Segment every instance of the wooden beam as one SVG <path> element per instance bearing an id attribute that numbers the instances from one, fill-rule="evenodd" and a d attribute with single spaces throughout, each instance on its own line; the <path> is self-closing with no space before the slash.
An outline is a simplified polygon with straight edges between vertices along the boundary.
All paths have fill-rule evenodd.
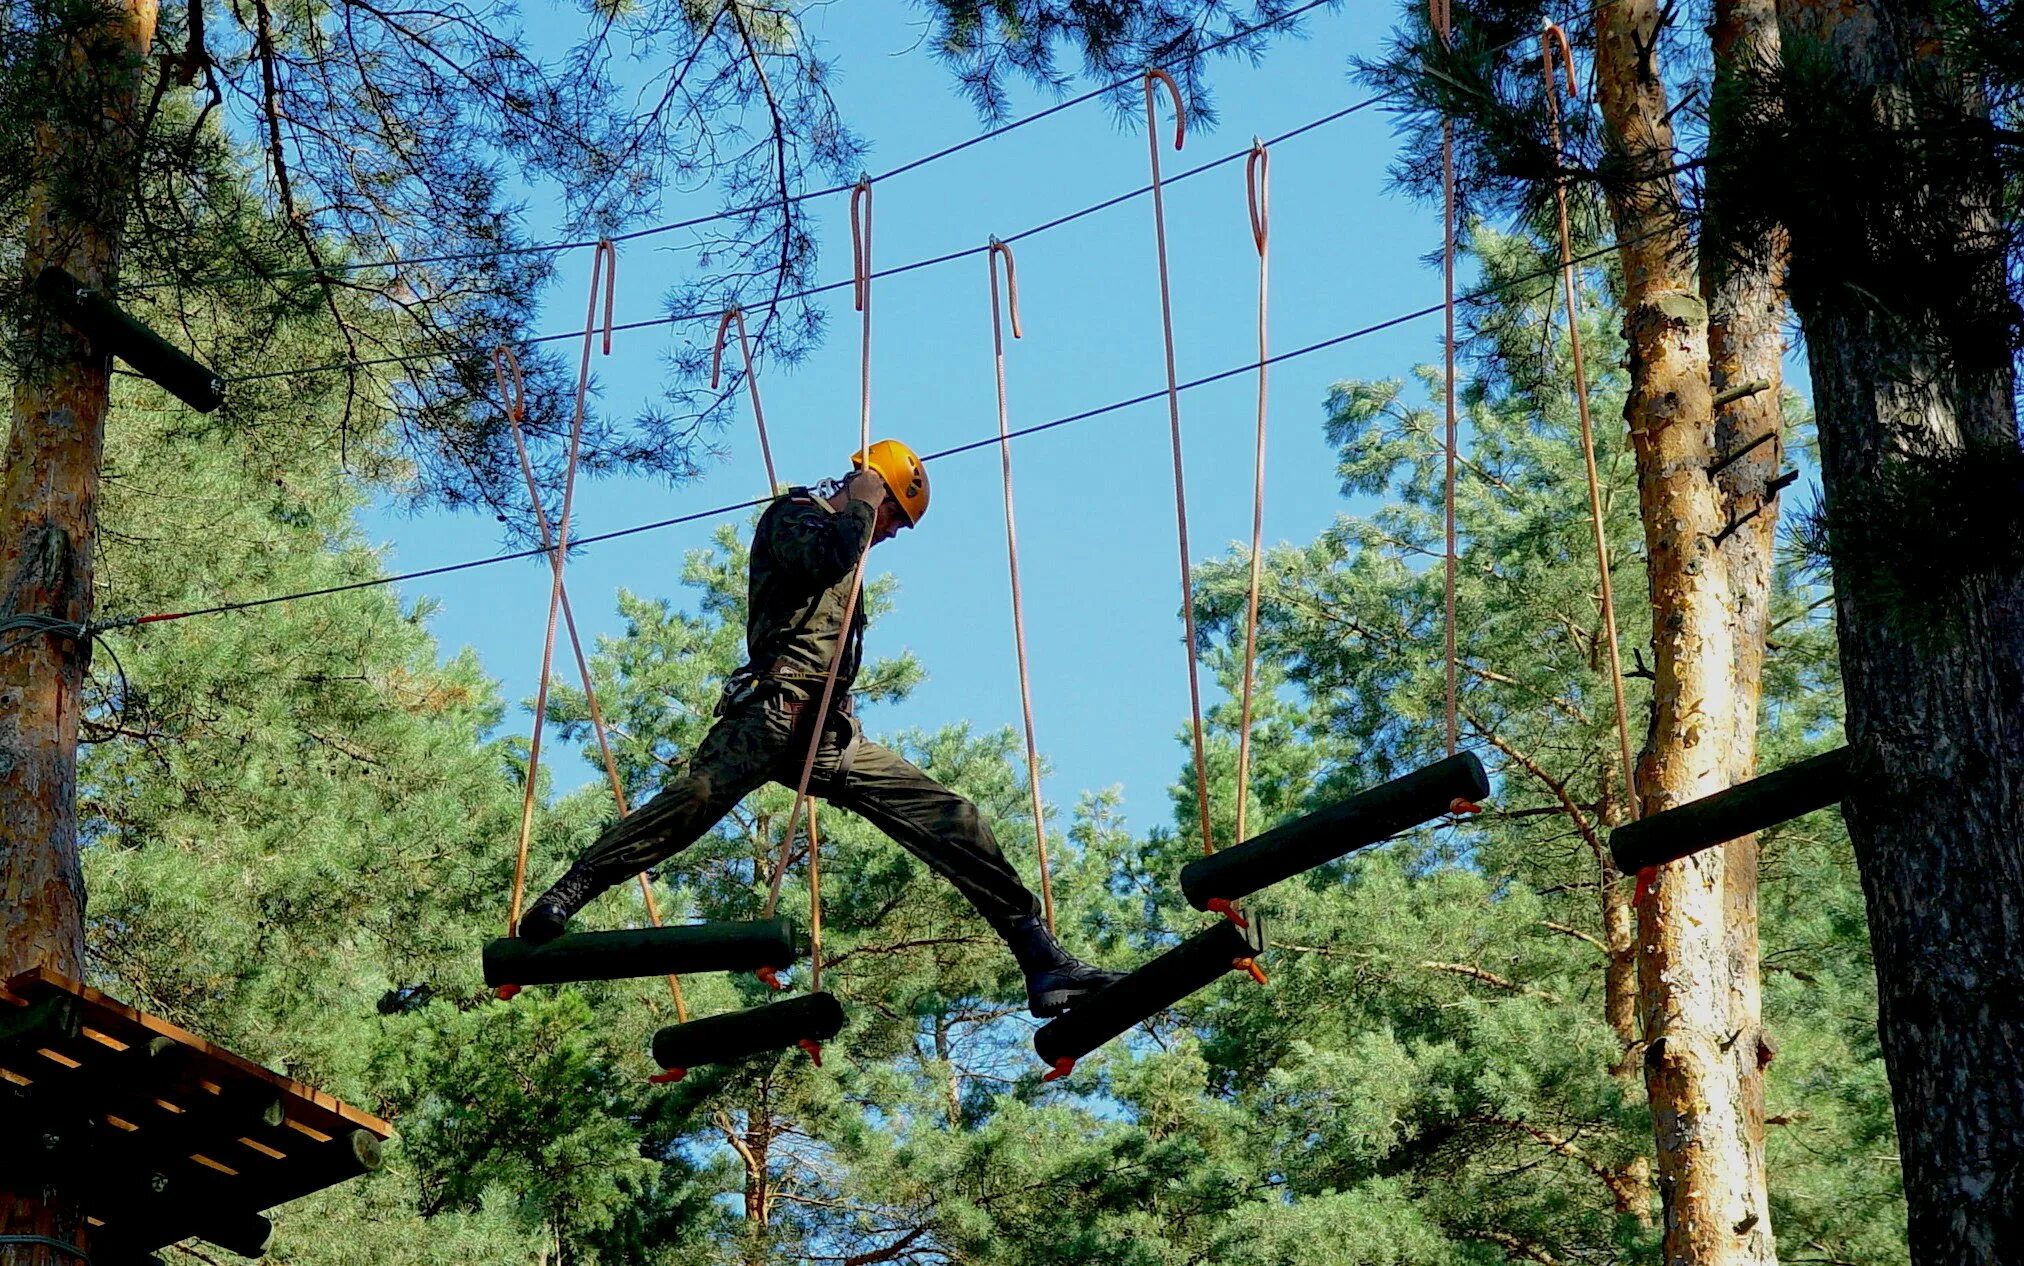
<path id="1" fill-rule="evenodd" d="M 1383 840 L 1450 811 L 1456 800 L 1476 801 L 1489 794 L 1487 775 L 1475 754 L 1462 752 L 1261 834 L 1251 840 L 1188 863 L 1181 872 L 1181 887 L 1189 903 L 1198 910 L 1212 909 L 1211 901 L 1232 901 Z"/>
<path id="2" fill-rule="evenodd" d="M 96 353 L 116 357 L 197 411 L 209 413 L 223 403 L 224 383 L 215 372 L 175 346 L 121 308 L 97 288 L 87 285 L 61 266 L 51 264 L 37 274 L 36 293 L 60 319 L 87 337 Z"/>
<path id="3" fill-rule="evenodd" d="M 797 960 L 793 925 L 785 918 L 746 922 L 714 922 L 568 934 L 540 946 L 517 938 L 495 939 L 484 946 L 482 958 L 487 985 L 533 985 L 726 971 L 785 970 Z"/>
<path id="4" fill-rule="evenodd" d="M 1064 1061 L 1071 1063 L 1233 971 L 1240 960 L 1252 960 L 1262 954 L 1266 943 L 1262 917 L 1248 911 L 1245 927 L 1223 920 L 1144 964 L 1120 980 L 1036 1031 L 1033 1044 L 1041 1060 L 1059 1070 Z"/>
<path id="5" fill-rule="evenodd" d="M 1843 747 L 1803 760 L 1706 797 L 1676 806 L 1613 830 L 1608 846 L 1617 868 L 1627 874 L 1670 863 L 1700 851 L 1840 802 L 1848 779 L 1848 749 Z"/>

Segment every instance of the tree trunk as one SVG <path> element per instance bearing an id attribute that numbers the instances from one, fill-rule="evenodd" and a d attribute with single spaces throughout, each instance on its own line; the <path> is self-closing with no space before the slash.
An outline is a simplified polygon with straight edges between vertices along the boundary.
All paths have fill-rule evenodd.
<path id="1" fill-rule="evenodd" d="M 1598 10 L 1597 80 L 1614 161 L 1607 187 L 1623 267 L 1631 384 L 1625 408 L 1637 463 L 1653 613 L 1653 726 L 1639 771 L 1641 804 L 1648 814 L 1727 786 L 1726 749 L 1733 731 L 1731 594 L 1716 539 L 1723 525 L 1721 496 L 1707 472 L 1715 456 L 1707 313 L 1690 263 L 1694 255 L 1672 170 L 1674 143 L 1665 88 L 1657 73 L 1654 54 L 1663 17 L 1654 0 L 1625 0 Z M 1653 1115 L 1666 1262 L 1690 1266 L 1756 1261 L 1749 1152 L 1741 1127 L 1740 1092 L 1729 1055 L 1730 975 L 1724 929 L 1724 858 L 1716 849 L 1664 869 L 1638 919 L 1646 1085 Z"/>
<path id="2" fill-rule="evenodd" d="M 1765 641 L 1769 627 L 1779 506 L 1774 482 L 1783 466 L 1782 425 L 1785 242 L 1781 233 L 1764 240 L 1731 240 L 1728 230 L 1739 221 L 1726 213 L 1732 199 L 1750 195 L 1727 184 L 1727 155 L 1738 143 L 1737 129 L 1750 126 L 1742 105 L 1747 86 L 1774 60 L 1779 45 L 1775 0 L 1716 0 L 1711 38 L 1715 69 L 1705 225 L 1701 242 L 1703 295 L 1709 309 L 1710 382 L 1716 398 L 1714 429 L 1717 460 L 1739 454 L 1717 477 L 1725 533 L 1720 552 L 1730 595 L 1730 722 L 1725 778 L 1731 786 L 1755 776 Z M 1765 1164 L 1764 1073 L 1772 1051 L 1762 1020 L 1758 897 L 1759 843 L 1753 834 L 1723 846 L 1723 930 L 1729 987 L 1728 1058 L 1738 1089 L 1736 1130 L 1747 1170 L 1748 1191 L 1740 1260 L 1764 1263 L 1776 1261 Z"/>
<path id="3" fill-rule="evenodd" d="M 0 977 L 41 964 L 76 978 L 82 975 L 84 898 L 75 822 L 76 737 L 90 641 L 15 630 L 0 635 Z M 81 624 L 91 619 L 96 498 L 109 386 L 109 361 L 69 330 L 37 315 L 23 333 L 31 355 L 14 388 L 10 431 L 0 472 L 0 619 L 33 615 Z M 156 0 L 113 0 L 45 72 L 49 115 L 36 131 L 36 170 L 25 237 L 25 287 L 45 265 L 59 264 L 90 285 L 106 285 L 117 273 L 122 223 L 135 170 L 139 94 L 156 23 Z M 76 1243 L 81 1218 L 42 1190 L 0 1190 L 0 1234 L 49 1236 Z M 46 1246 L 0 1243 L 0 1266 L 73 1266 L 74 1256 Z"/>
<path id="4" fill-rule="evenodd" d="M 1934 5 L 1884 0 L 1857 7 L 1779 0 L 1787 62 L 1813 74 L 1785 100 L 1802 184 L 1832 195 L 1789 206 L 1794 301 L 1807 333 L 1819 429 L 1853 776 L 1843 808 L 1862 874 L 1879 985 L 1879 1034 L 1894 1096 L 1913 1261 L 1921 1266 L 2016 1261 L 2024 1248 L 2024 779 L 2024 568 L 2017 549 L 2024 462 L 2018 443 L 2000 180 L 1987 106 L 1948 57 Z M 1829 157 L 1861 152 L 1865 168 L 1844 173 Z"/>

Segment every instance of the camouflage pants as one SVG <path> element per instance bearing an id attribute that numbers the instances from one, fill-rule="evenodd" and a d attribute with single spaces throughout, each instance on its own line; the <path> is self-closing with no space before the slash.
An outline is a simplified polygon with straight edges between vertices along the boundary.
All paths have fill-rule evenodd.
<path id="1" fill-rule="evenodd" d="M 854 721 L 837 717 L 825 731 L 811 779 L 810 793 L 866 819 L 956 887 L 996 930 L 1038 913 L 1038 904 L 1000 849 L 976 807 L 886 747 L 858 738 Z M 603 888 L 614 886 L 687 848 L 715 825 L 746 795 L 768 781 L 794 786 L 807 753 L 808 733 L 804 720 L 814 708 L 778 691 L 768 691 L 729 710 L 707 734 L 681 773 L 651 801 L 605 832 L 580 859 Z"/>

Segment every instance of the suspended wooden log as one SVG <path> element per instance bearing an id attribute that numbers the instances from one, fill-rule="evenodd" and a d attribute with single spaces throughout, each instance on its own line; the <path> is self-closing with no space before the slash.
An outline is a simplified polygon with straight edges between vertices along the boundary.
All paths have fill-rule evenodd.
<path id="1" fill-rule="evenodd" d="M 1840 802 L 1845 793 L 1849 767 L 1848 748 L 1842 747 L 1795 763 L 1700 799 L 1682 804 L 1612 830 L 1609 845 L 1616 868 L 1630 875 L 1678 860 L 1703 850 Z"/>
<path id="2" fill-rule="evenodd" d="M 1075 1061 L 1234 970 L 1247 972 L 1263 982 L 1255 961 L 1265 948 L 1263 920 L 1254 913 L 1242 925 L 1228 921 L 1215 924 L 1148 962 L 1039 1029 L 1033 1039 L 1037 1054 L 1051 1068 L 1045 1080 L 1056 1080 L 1072 1071 Z"/>
<path id="3" fill-rule="evenodd" d="M 656 1081 L 675 1081 L 693 1067 L 733 1062 L 754 1056 L 801 1047 L 820 1063 L 820 1045 L 841 1031 L 845 1016 L 838 1000 L 826 991 L 791 998 L 752 1009 L 715 1015 L 660 1029 L 651 1040 L 654 1059 L 665 1071 Z"/>
<path id="4" fill-rule="evenodd" d="M 36 292 L 53 313 L 88 339 L 96 352 L 119 359 L 200 413 L 214 411 L 223 403 L 224 381 L 214 372 L 120 308 L 100 290 L 87 285 L 59 265 L 45 267 L 36 279 Z"/>
<path id="5" fill-rule="evenodd" d="M 489 986 L 553 984 L 699 972 L 785 970 L 798 958 L 791 921 L 776 918 L 749 922 L 714 922 L 568 934 L 540 946 L 514 937 L 488 941 L 483 950 L 484 979 Z"/>
<path id="6" fill-rule="evenodd" d="M 1194 909 L 1225 912 L 1231 902 L 1447 813 L 1474 811 L 1476 802 L 1489 794 L 1488 778 L 1478 758 L 1464 751 L 1268 831 L 1252 839 L 1188 863 L 1181 872 L 1181 889 Z"/>

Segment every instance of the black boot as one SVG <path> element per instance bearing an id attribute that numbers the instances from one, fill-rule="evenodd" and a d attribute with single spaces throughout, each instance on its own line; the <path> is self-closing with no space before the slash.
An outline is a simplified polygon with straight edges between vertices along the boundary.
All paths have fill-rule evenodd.
<path id="1" fill-rule="evenodd" d="M 1032 1015 L 1048 1019 L 1060 1014 L 1122 978 L 1125 973 L 1110 971 L 1085 964 L 1068 953 L 1040 919 L 1028 916 L 1001 933 L 1025 976 Z"/>
<path id="2" fill-rule="evenodd" d="M 562 934 L 570 918 L 591 899 L 603 891 L 606 885 L 599 882 L 589 868 L 578 862 L 524 912 L 518 926 L 518 938 L 537 945 L 548 943 Z"/>

